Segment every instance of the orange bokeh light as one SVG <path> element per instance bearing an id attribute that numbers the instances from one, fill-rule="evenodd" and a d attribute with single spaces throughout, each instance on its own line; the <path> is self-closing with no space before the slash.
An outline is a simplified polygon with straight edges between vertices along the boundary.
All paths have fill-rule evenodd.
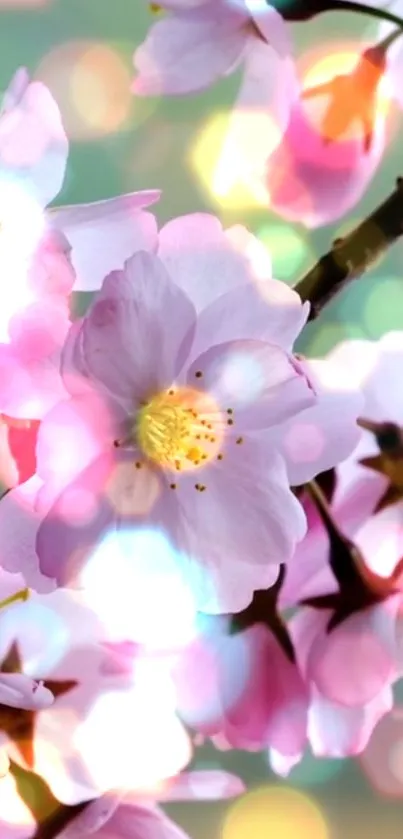
<path id="1" fill-rule="evenodd" d="M 76 140 L 87 141 L 117 132 L 123 128 L 129 117 L 132 104 L 132 96 L 130 92 L 130 71 L 118 50 L 106 44 L 93 41 L 72 41 L 60 45 L 49 53 L 40 64 L 37 74 L 50 89 L 61 109 L 65 128 L 69 137 Z"/>
<path id="2" fill-rule="evenodd" d="M 355 71 L 366 48 L 366 44 L 353 42 L 340 44 L 330 42 L 324 45 L 318 50 L 312 51 L 304 56 L 299 63 L 299 73 L 302 91 L 323 85 L 339 76 L 350 75 Z M 374 110 L 375 122 L 384 121 L 389 114 L 391 99 L 390 83 L 386 74 L 379 81 L 375 97 Z M 322 120 L 329 106 L 330 98 L 329 92 L 325 88 L 323 94 L 304 100 L 306 109 L 315 125 Z M 352 120 L 351 124 L 343 134 L 343 139 L 354 139 L 361 135 L 363 129 L 359 121 L 359 102 L 360 88 L 356 90 L 352 80 L 351 91 L 351 97 L 356 97 L 357 105 L 357 119 Z M 338 138 L 329 137 L 330 140 Z"/>

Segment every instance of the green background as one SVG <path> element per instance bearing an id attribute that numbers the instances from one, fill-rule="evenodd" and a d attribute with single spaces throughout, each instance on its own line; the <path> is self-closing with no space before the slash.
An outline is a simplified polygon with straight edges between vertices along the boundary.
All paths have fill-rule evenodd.
<path id="1" fill-rule="evenodd" d="M 197 96 L 131 102 L 127 120 L 118 132 L 90 141 L 73 141 L 64 189 L 57 199 L 58 204 L 95 200 L 136 189 L 161 188 L 164 194 L 154 209 L 161 223 L 179 214 L 200 210 L 220 211 L 192 167 L 190 153 L 208 119 L 232 104 L 239 81 L 238 74 Z M 35 75 L 43 78 L 43 60 L 65 43 L 83 40 L 110 45 L 120 55 L 129 75 L 133 48 L 143 40 L 152 19 L 143 0 L 50 0 L 45 6 L 18 9 L 10 0 L 8 11 L 0 1 L 0 88 L 4 90 L 15 69 L 23 63 Z M 354 761 L 314 761 L 310 757 L 284 782 L 270 775 L 265 756 L 239 753 L 222 754 L 207 749 L 199 751 L 196 762 L 201 768 L 222 766 L 237 772 L 251 788 L 262 783 L 286 783 L 308 791 L 320 805 L 327 821 L 330 839 L 402 839 L 403 804 L 383 798 L 373 790 Z M 309 354 L 321 355 L 343 338 L 357 337 L 376 338 L 392 328 L 403 328 L 402 244 L 397 243 L 379 265 L 331 304 L 316 324 L 307 328 L 298 348 Z M 260 233 L 264 226 L 267 241 L 273 241 L 275 275 L 293 284 L 318 256 L 325 252 L 345 221 L 356 221 L 374 208 L 393 188 L 396 176 L 403 175 L 401 134 L 394 130 L 394 138 L 375 177 L 362 201 L 353 210 L 350 217 L 331 226 L 310 232 L 298 225 L 283 225 L 283 239 L 279 239 L 279 219 L 264 209 L 226 211 L 224 219 L 227 224 L 239 222 Z M 297 54 L 330 38 L 340 41 L 374 33 L 377 27 L 362 16 L 342 13 L 322 15 L 314 21 L 293 26 Z M 170 805 L 167 809 L 194 839 L 220 839 L 223 815 L 230 802 Z M 299 257 L 291 261 L 287 237 L 291 232 L 301 244 Z M 85 305 L 85 295 L 77 295 L 77 309 Z M 65 116 L 66 102 L 58 99 L 61 110 Z M 283 839 L 271 832 L 266 839 Z M 294 839 L 310 839 L 303 833 Z"/>

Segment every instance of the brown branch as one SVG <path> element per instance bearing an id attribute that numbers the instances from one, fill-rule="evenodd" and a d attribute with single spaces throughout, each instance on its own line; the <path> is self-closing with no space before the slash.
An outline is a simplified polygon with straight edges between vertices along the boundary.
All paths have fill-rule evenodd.
<path id="1" fill-rule="evenodd" d="M 403 234 L 403 178 L 398 176 L 395 190 L 379 207 L 351 232 L 341 239 L 336 239 L 330 251 L 323 256 L 294 287 L 303 300 L 312 302 L 309 320 L 315 319 L 325 305 L 343 288 L 352 281 L 358 278 L 383 256 L 388 248 Z"/>

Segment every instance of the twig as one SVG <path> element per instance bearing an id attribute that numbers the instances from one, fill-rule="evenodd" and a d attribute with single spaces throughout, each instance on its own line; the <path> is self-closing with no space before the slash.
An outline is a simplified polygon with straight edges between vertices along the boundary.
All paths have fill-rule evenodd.
<path id="1" fill-rule="evenodd" d="M 380 206 L 357 227 L 343 238 L 335 240 L 330 251 L 323 256 L 294 287 L 304 301 L 311 301 L 310 321 L 315 319 L 325 305 L 346 285 L 359 277 L 372 266 L 403 233 L 403 178 L 398 176 L 395 190 Z"/>

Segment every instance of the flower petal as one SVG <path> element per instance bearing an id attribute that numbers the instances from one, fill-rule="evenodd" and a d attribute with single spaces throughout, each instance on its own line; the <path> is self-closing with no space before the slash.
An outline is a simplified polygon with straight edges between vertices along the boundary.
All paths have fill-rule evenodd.
<path id="1" fill-rule="evenodd" d="M 0 566 L 13 574 L 21 573 L 27 585 L 37 591 L 45 593 L 54 589 L 54 583 L 42 575 L 39 570 L 39 561 L 35 548 L 35 542 L 38 528 L 41 522 L 41 516 L 35 513 L 34 506 L 36 497 L 42 482 L 35 475 L 24 484 L 8 492 L 0 501 L 0 543 L 2 547 L 0 553 Z"/>
<path id="2" fill-rule="evenodd" d="M 159 200 L 160 193 L 157 189 L 148 191 L 136 192 L 92 203 L 59 208 L 49 211 L 49 219 L 52 226 L 65 234 L 72 247 L 71 259 L 76 272 L 75 291 L 92 291 L 100 288 L 105 277 L 112 270 L 122 268 L 125 260 L 138 250 L 155 250 L 157 241 L 157 224 L 154 216 L 142 209 Z"/>
<path id="3" fill-rule="evenodd" d="M 190 340 L 195 317 L 192 304 L 169 276 L 160 260 L 152 254 L 139 252 L 126 262 L 123 272 L 114 272 L 107 277 L 83 322 L 82 348 L 85 367 L 93 379 L 104 385 L 118 398 L 124 399 L 132 409 L 139 400 L 173 382 L 177 369 L 182 365 L 180 352 L 184 338 L 189 335 Z"/>
<path id="4" fill-rule="evenodd" d="M 303 537 L 305 530 L 305 519 L 302 508 L 289 488 L 282 459 L 262 441 L 246 439 L 243 446 L 228 447 L 223 460 L 194 473 L 181 474 L 174 492 L 168 490 L 157 502 L 150 517 L 151 522 L 162 527 L 180 553 L 179 560 L 192 587 L 199 609 L 210 613 L 239 611 L 249 604 L 255 589 L 268 588 L 278 576 L 278 565 L 289 560 L 297 542 Z M 206 491 L 200 492 L 194 488 L 198 481 L 206 486 Z"/>
<path id="5" fill-rule="evenodd" d="M 137 75 L 132 86 L 132 91 L 137 95 L 183 94 L 198 91 L 208 87 L 233 68 L 240 60 L 248 38 L 247 32 L 243 27 L 245 16 L 235 14 L 220 4 L 207 4 L 206 8 L 169 16 L 155 23 L 149 31 L 145 41 L 134 53 L 134 64 Z"/>
<path id="6" fill-rule="evenodd" d="M 40 82 L 32 82 L 26 85 L 26 80 L 13 78 L 11 95 L 14 100 L 10 108 L 10 102 L 6 102 L 6 110 L 0 115 L 0 163 L 2 171 L 12 174 L 21 180 L 42 206 L 46 206 L 59 192 L 63 184 L 68 152 L 68 141 L 64 131 L 58 106 L 46 86 Z"/>
<path id="7" fill-rule="evenodd" d="M 266 429 L 283 422 L 306 408 L 315 402 L 315 395 L 304 375 L 300 373 L 297 362 L 289 355 L 277 346 L 261 341 L 243 341 L 239 340 L 217 345 L 206 351 L 193 362 L 186 375 L 188 384 L 196 384 L 216 399 L 230 427 L 224 431 L 235 435 L 244 430 Z M 226 416 L 226 412 L 231 414 L 231 418 Z"/>
<path id="8" fill-rule="evenodd" d="M 361 707 L 374 700 L 384 688 L 388 686 L 397 675 L 396 613 L 400 604 L 400 597 L 396 596 L 376 606 L 364 610 L 348 618 L 332 632 L 318 635 L 311 647 L 307 662 L 307 676 L 316 686 L 323 697 L 341 706 L 354 707 Z"/>
<path id="9" fill-rule="evenodd" d="M 161 228 L 159 235 L 158 255 L 168 270 L 172 279 L 187 295 L 192 301 L 198 313 L 217 298 L 240 285 L 258 281 L 255 268 L 256 245 L 260 246 L 259 261 L 261 266 L 262 258 L 261 252 L 263 247 L 244 227 L 238 225 L 224 232 L 218 217 L 205 213 L 194 213 L 171 220 Z M 264 278 L 271 277 L 271 263 L 268 257 L 265 253 Z"/>
<path id="10" fill-rule="evenodd" d="M 211 346 L 212 337 L 215 345 L 236 339 L 253 339 L 267 342 L 288 351 L 306 323 L 309 311 L 309 304 L 302 304 L 299 296 L 284 284 L 275 280 L 269 280 L 261 283 L 240 285 L 217 298 L 200 313 L 197 322 L 194 340 L 191 351 L 191 357 L 194 358 Z"/>
<path id="11" fill-rule="evenodd" d="M 310 480 L 318 474 L 337 465 L 349 455 L 359 440 L 361 431 L 355 422 L 362 408 L 363 400 L 361 393 L 356 390 L 354 386 L 350 387 L 344 370 L 329 359 L 304 361 L 303 365 L 315 389 L 317 396 L 315 403 L 304 411 L 285 422 L 273 433 L 286 461 L 291 485 L 298 486 Z"/>
<path id="12" fill-rule="evenodd" d="M 369 703 L 363 707 L 349 708 L 334 704 L 322 697 L 319 692 L 314 691 L 309 711 L 308 732 L 309 741 L 314 755 L 318 757 L 331 757 L 340 758 L 352 755 L 358 754 L 364 750 L 375 727 L 381 718 L 393 708 L 393 696 L 391 687 L 387 687 Z"/>

